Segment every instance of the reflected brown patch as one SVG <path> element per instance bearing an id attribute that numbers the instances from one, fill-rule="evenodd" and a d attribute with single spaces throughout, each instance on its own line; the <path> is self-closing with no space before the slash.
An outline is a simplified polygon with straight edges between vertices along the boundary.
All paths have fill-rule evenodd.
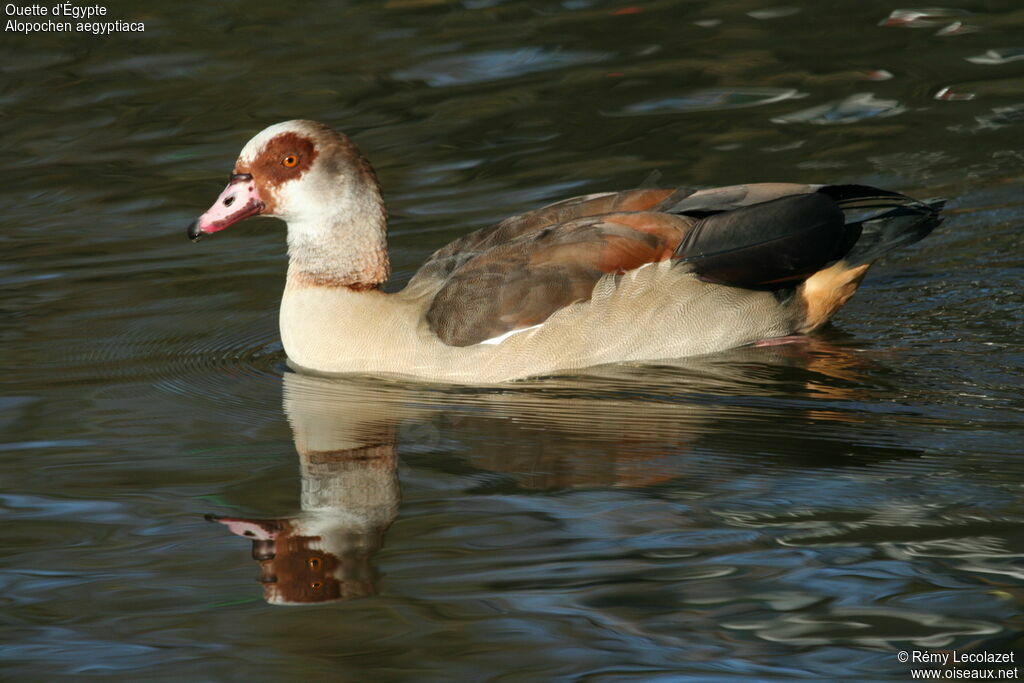
<path id="1" fill-rule="evenodd" d="M 273 538 L 253 538 L 252 555 L 260 567 L 259 581 L 263 585 L 264 599 L 271 604 L 306 604 L 350 599 L 375 595 L 380 575 L 371 562 L 373 554 L 380 545 L 380 534 L 333 529 L 332 539 L 336 546 L 347 548 L 343 554 L 336 555 L 322 549 L 323 540 L 320 536 L 303 535 L 297 519 L 268 520 L 235 518 L 214 518 L 230 528 L 232 523 L 242 523 L 256 527 L 273 530 Z"/>
<path id="2" fill-rule="evenodd" d="M 270 603 L 312 603 L 342 600 L 375 595 L 378 576 L 370 561 L 370 555 L 356 552 L 350 555 L 336 556 L 314 547 L 320 541 L 319 537 L 294 535 L 294 525 L 286 522 L 284 532 L 278 535 L 273 544 L 274 557 L 260 561 L 260 580 L 264 587 L 264 597 Z M 352 543 L 353 548 L 358 548 L 360 543 Z"/>

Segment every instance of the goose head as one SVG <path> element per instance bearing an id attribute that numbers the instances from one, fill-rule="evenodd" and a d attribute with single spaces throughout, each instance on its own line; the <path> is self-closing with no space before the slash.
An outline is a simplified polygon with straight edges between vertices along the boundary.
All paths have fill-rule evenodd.
<path id="1" fill-rule="evenodd" d="M 193 241 L 222 230 L 249 217 L 260 215 L 281 218 L 288 223 L 290 245 L 294 239 L 302 241 L 315 240 L 347 220 L 378 223 L 385 218 L 376 178 L 370 165 L 347 137 L 322 124 L 307 120 L 292 120 L 269 126 L 251 139 L 243 148 L 235 164 L 228 183 L 211 207 L 188 227 L 187 235 Z"/>

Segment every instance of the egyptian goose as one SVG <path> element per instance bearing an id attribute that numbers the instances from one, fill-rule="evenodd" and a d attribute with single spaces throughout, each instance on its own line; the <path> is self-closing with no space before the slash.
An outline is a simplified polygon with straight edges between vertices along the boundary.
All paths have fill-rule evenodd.
<path id="1" fill-rule="evenodd" d="M 210 209 L 187 228 L 192 241 L 254 215 L 274 216 L 287 221 L 289 263 L 279 319 L 283 345 L 293 368 L 317 374 L 390 373 L 456 383 L 491 383 L 620 361 L 642 361 L 708 353 L 788 335 L 805 334 L 822 326 L 853 295 L 871 262 L 890 249 L 922 239 L 940 222 L 941 202 L 924 203 L 897 193 L 859 185 L 750 184 L 710 189 L 639 189 L 569 198 L 471 233 L 436 251 L 401 291 L 387 294 L 381 289 L 389 274 L 385 209 L 375 171 L 348 138 L 315 121 L 296 120 L 270 125 L 242 148 L 228 184 Z"/>

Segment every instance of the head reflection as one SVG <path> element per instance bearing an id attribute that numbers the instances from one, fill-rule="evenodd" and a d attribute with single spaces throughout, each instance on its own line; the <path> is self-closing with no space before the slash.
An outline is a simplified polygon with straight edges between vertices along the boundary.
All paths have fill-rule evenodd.
<path id="1" fill-rule="evenodd" d="M 235 534 L 252 540 L 252 557 L 259 563 L 265 601 L 275 605 L 299 605 L 352 599 L 376 594 L 380 575 L 371 561 L 398 511 L 400 492 L 397 476 L 395 431 L 386 410 L 381 413 L 378 406 L 359 404 L 312 392 L 298 375 L 285 375 L 285 410 L 292 427 L 300 464 L 301 486 L 300 515 L 279 519 L 266 519 L 208 516 Z"/>

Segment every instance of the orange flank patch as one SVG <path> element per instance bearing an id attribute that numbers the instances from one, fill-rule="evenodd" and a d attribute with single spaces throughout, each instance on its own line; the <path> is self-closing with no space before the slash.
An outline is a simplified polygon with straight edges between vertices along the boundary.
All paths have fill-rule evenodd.
<path id="1" fill-rule="evenodd" d="M 692 225 L 692 220 L 670 214 L 651 212 L 638 212 L 634 213 L 611 214 L 601 218 L 607 222 L 625 226 L 644 234 L 651 235 L 663 241 L 673 249 L 677 246 L 685 234 Z"/>
<path id="2" fill-rule="evenodd" d="M 616 214 L 606 217 L 606 222 L 627 227 L 636 232 L 635 237 L 631 236 L 609 235 L 605 237 L 605 247 L 602 251 L 597 266 L 602 272 L 610 273 L 614 272 L 623 273 L 649 263 L 660 262 L 671 258 L 690 225 L 686 219 L 666 214 L 654 213 L 634 213 L 630 214 Z"/>
<path id="3" fill-rule="evenodd" d="M 663 260 L 671 255 L 672 250 L 660 245 L 653 246 L 642 241 L 619 236 L 609 236 L 605 241 L 603 247 L 600 251 L 595 265 L 598 270 L 607 273 L 623 273 L 649 263 Z"/>
<path id="4" fill-rule="evenodd" d="M 646 264 L 658 262 L 671 258 L 691 223 L 688 219 L 666 214 L 637 212 L 608 214 L 597 218 L 597 222 L 586 227 L 586 231 L 578 241 L 550 245 L 532 254 L 529 260 L 533 266 L 561 264 L 573 268 L 582 267 L 605 273 L 624 273 Z"/>

